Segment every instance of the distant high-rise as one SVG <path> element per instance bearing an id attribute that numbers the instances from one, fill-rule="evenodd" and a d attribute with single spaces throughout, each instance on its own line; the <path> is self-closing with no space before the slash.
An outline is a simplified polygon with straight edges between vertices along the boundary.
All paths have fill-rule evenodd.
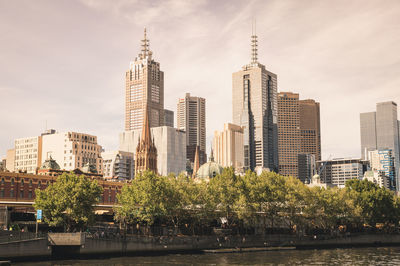
<path id="1" fill-rule="evenodd" d="M 264 65 L 259 63 L 257 57 L 257 37 L 254 33 L 251 37 L 252 46 L 251 55 L 251 62 L 243 67 L 241 71 L 233 73 L 233 83 L 232 96 L 233 112 L 232 110 L 234 124 L 244 127 L 244 168 L 253 170 L 256 168 L 268 168 L 273 171 L 278 171 L 278 146 L 277 103 L 277 75 L 267 70 Z"/>
<path id="2" fill-rule="evenodd" d="M 316 165 L 315 155 L 313 154 L 303 153 L 299 153 L 298 156 L 298 178 L 304 183 L 310 184 L 312 181 L 313 176 L 317 174 Z"/>
<path id="3" fill-rule="evenodd" d="M 174 112 L 170 110 L 164 109 L 164 126 L 173 127 L 174 127 Z"/>
<path id="4" fill-rule="evenodd" d="M 243 127 L 229 123 L 224 125 L 224 130 L 220 132 L 215 130 L 213 141 L 213 149 L 215 156 L 215 161 L 224 167 L 228 167 L 233 166 L 237 172 L 243 170 L 244 158 L 243 131 Z"/>
<path id="5" fill-rule="evenodd" d="M 144 33 L 144 38 L 142 41 L 142 48 L 141 52 L 130 65 L 130 69 L 126 73 L 126 99 L 125 122 L 125 130 L 133 130 L 142 128 L 145 110 L 146 107 L 148 107 L 150 127 L 164 126 L 164 73 L 160 69 L 160 64 L 152 59 L 152 53 L 149 49 L 149 41 L 147 38 L 145 28 Z"/>
<path id="6" fill-rule="evenodd" d="M 394 158 L 394 164 L 396 175 L 395 184 L 398 191 L 400 188 L 399 186 L 400 148 L 399 123 L 397 113 L 397 103 L 391 101 L 387 102 L 376 103 L 376 112 L 361 113 L 360 116 L 361 149 L 361 155 L 363 159 L 367 159 L 368 151 L 386 149 L 390 149 Z"/>
<path id="7" fill-rule="evenodd" d="M 280 92 L 278 96 L 278 131 L 279 163 L 279 173 L 286 176 L 292 176 L 300 178 L 304 182 L 309 181 L 309 177 L 304 177 L 304 169 L 309 166 L 303 165 L 298 165 L 304 162 L 309 161 L 307 155 L 314 155 L 314 160 L 320 160 L 321 156 L 321 145 L 320 122 L 319 103 L 311 99 L 303 100 L 299 100 L 299 94 L 290 92 Z M 301 177 L 299 172 L 301 168 L 303 173 Z M 305 154 L 299 159 L 299 154 Z"/>
<path id="8" fill-rule="evenodd" d="M 300 127 L 300 137 L 301 135 L 300 144 L 300 149 L 301 153 L 306 153 L 315 155 L 315 160 L 321 160 L 321 141 L 320 118 L 320 103 L 315 101 L 311 99 L 306 99 L 304 100 L 299 100 Z"/>
<path id="9" fill-rule="evenodd" d="M 204 164 L 207 160 L 206 155 L 206 121 L 205 123 L 206 116 L 205 99 L 200 97 L 191 96 L 190 93 L 186 93 L 185 98 L 179 98 L 177 106 L 177 128 L 186 132 L 187 158 L 193 163 L 195 158 L 196 148 L 199 145 L 199 159 L 200 165 Z"/>
<path id="10" fill-rule="evenodd" d="M 279 158 L 279 173 L 286 176 L 298 177 L 298 155 L 301 151 L 300 146 L 301 145 L 300 138 L 300 122 L 299 99 L 299 94 L 288 92 L 280 92 L 278 95 L 278 136 Z"/>

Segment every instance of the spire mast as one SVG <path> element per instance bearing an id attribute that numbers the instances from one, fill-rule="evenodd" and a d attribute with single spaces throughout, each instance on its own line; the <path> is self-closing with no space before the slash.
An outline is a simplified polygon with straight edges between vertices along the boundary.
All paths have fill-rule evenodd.
<path id="1" fill-rule="evenodd" d="M 251 45 L 251 62 L 252 64 L 256 64 L 258 61 L 258 44 L 256 32 L 256 23 L 255 18 L 252 22 L 252 28 Z"/>
<path id="2" fill-rule="evenodd" d="M 147 35 L 146 26 L 144 29 L 144 39 L 140 41 L 142 41 L 142 53 L 143 57 L 145 57 L 149 55 L 150 54 L 149 45 L 149 40 L 147 39 Z"/>

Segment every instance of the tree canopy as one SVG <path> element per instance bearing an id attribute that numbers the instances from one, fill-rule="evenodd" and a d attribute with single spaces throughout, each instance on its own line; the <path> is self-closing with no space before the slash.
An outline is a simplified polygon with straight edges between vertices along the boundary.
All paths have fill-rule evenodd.
<path id="1" fill-rule="evenodd" d="M 36 196 L 34 206 L 36 210 L 41 209 L 43 212 L 43 220 L 51 226 L 64 226 L 67 231 L 77 230 L 81 230 L 94 221 L 94 205 L 98 202 L 103 190 L 101 186 L 99 186 L 96 180 L 92 180 L 82 175 L 78 176 L 73 173 L 65 173 L 60 176 L 57 179 L 54 183 L 49 185 L 45 190 L 35 189 Z"/>
<path id="2" fill-rule="evenodd" d="M 361 227 L 366 224 L 374 226 L 378 223 L 393 224 L 398 225 L 400 214 L 400 202 L 393 192 L 367 181 L 353 180 L 348 181 L 345 189 L 312 187 L 307 186 L 298 179 L 293 177 L 287 177 L 271 172 L 263 172 L 260 176 L 250 171 L 243 175 L 236 175 L 233 168 L 225 168 L 223 173 L 212 178 L 207 182 L 194 180 L 183 175 L 163 177 L 147 171 L 134 179 L 130 185 L 126 185 L 118 197 L 119 204 L 115 209 L 117 220 L 129 224 L 137 223 L 151 225 L 157 221 L 177 226 L 187 222 L 196 223 L 205 223 L 225 217 L 227 226 L 237 224 L 250 225 L 262 225 L 266 228 L 272 228 L 282 226 L 296 230 L 308 230 L 315 228 L 322 230 L 337 230 L 340 225 L 356 226 Z"/>

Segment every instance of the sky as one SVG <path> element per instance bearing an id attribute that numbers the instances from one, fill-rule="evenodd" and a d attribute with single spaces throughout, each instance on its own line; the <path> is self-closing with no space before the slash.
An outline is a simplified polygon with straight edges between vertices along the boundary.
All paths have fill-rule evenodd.
<path id="1" fill-rule="evenodd" d="M 240 70 L 242 66 L 250 62 L 250 42 L 252 19 L 256 19 L 256 30 L 259 41 L 259 62 L 278 76 L 278 91 L 289 91 L 299 93 L 301 99 L 315 99 L 321 106 L 321 125 L 322 157 L 360 157 L 359 113 L 374 111 L 377 102 L 394 101 L 400 105 L 400 0 L 337 0 L 333 1 L 311 0 L 255 0 L 251 1 L 233 0 L 175 0 L 153 1 L 121 0 L 0 0 L 0 158 L 5 156 L 7 149 L 13 148 L 13 139 L 40 135 L 46 128 L 53 128 L 61 132 L 74 131 L 97 135 L 99 144 L 109 151 L 118 149 L 118 134 L 124 130 L 124 118 L 125 72 L 139 52 L 144 27 L 146 27 L 154 60 L 159 62 L 164 73 L 165 91 L 165 108 L 176 111 L 177 100 L 187 93 L 206 98 L 206 121 L 208 150 L 215 130 L 223 130 L 223 124 L 232 121 L 232 73 Z"/>

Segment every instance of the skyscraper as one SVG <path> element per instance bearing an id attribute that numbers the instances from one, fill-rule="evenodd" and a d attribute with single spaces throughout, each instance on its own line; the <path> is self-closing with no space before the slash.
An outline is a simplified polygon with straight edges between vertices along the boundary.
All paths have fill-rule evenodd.
<path id="1" fill-rule="evenodd" d="M 152 59 L 152 53 L 149 49 L 149 41 L 146 35 L 146 29 L 144 29 L 144 38 L 142 41 L 142 48 L 141 52 L 130 65 L 130 69 L 126 73 L 126 100 L 125 123 L 125 130 L 133 130 L 142 128 L 145 110 L 146 107 L 148 107 L 150 127 L 164 126 L 164 73 L 160 69 L 160 64 Z"/>
<path id="2" fill-rule="evenodd" d="M 278 136 L 277 113 L 277 75 L 267 70 L 264 65 L 259 63 L 257 57 L 257 37 L 254 33 L 251 37 L 252 48 L 251 51 L 251 63 L 243 66 L 241 71 L 233 73 L 233 83 L 232 96 L 233 112 L 232 110 L 234 124 L 244 127 L 244 169 L 267 168 L 274 171 L 278 171 Z"/>
<path id="3" fill-rule="evenodd" d="M 283 92 L 278 93 L 278 135 L 279 157 L 279 173 L 286 176 L 298 177 L 298 155 L 300 152 L 300 122 L 299 99 L 299 93 Z"/>
<path id="4" fill-rule="evenodd" d="M 299 100 L 300 128 L 300 152 L 315 155 L 315 160 L 321 160 L 321 141 L 320 118 L 320 103 L 315 101 L 311 99 L 307 99 L 303 100 Z"/>
<path id="5" fill-rule="evenodd" d="M 300 168 L 309 167 L 301 164 L 307 161 L 303 158 L 308 158 L 306 155 L 314 155 L 314 160 L 320 160 L 321 156 L 321 144 L 319 103 L 311 99 L 299 100 L 299 94 L 290 92 L 280 92 L 278 96 L 278 119 L 279 173 L 283 175 L 298 177 L 304 182 L 310 179 L 299 175 Z M 303 157 L 298 157 L 302 153 Z"/>
<path id="6" fill-rule="evenodd" d="M 179 98 L 177 106 L 177 128 L 186 132 L 187 157 L 193 164 L 195 157 L 196 147 L 199 146 L 199 159 L 200 165 L 204 164 L 207 160 L 206 155 L 206 124 L 205 120 L 206 116 L 205 99 L 200 97 L 191 96 L 190 93 L 186 93 L 185 98 Z"/>
<path id="7" fill-rule="evenodd" d="M 399 190 L 399 172 L 400 162 L 399 158 L 400 154 L 399 139 L 399 122 L 397 116 L 397 103 L 390 101 L 386 102 L 377 103 L 376 108 L 376 112 L 361 113 L 360 116 L 361 149 L 361 155 L 363 159 L 367 159 L 368 151 L 386 149 L 390 149 L 394 158 L 394 165 L 396 174 L 395 181 L 396 189 Z"/>

